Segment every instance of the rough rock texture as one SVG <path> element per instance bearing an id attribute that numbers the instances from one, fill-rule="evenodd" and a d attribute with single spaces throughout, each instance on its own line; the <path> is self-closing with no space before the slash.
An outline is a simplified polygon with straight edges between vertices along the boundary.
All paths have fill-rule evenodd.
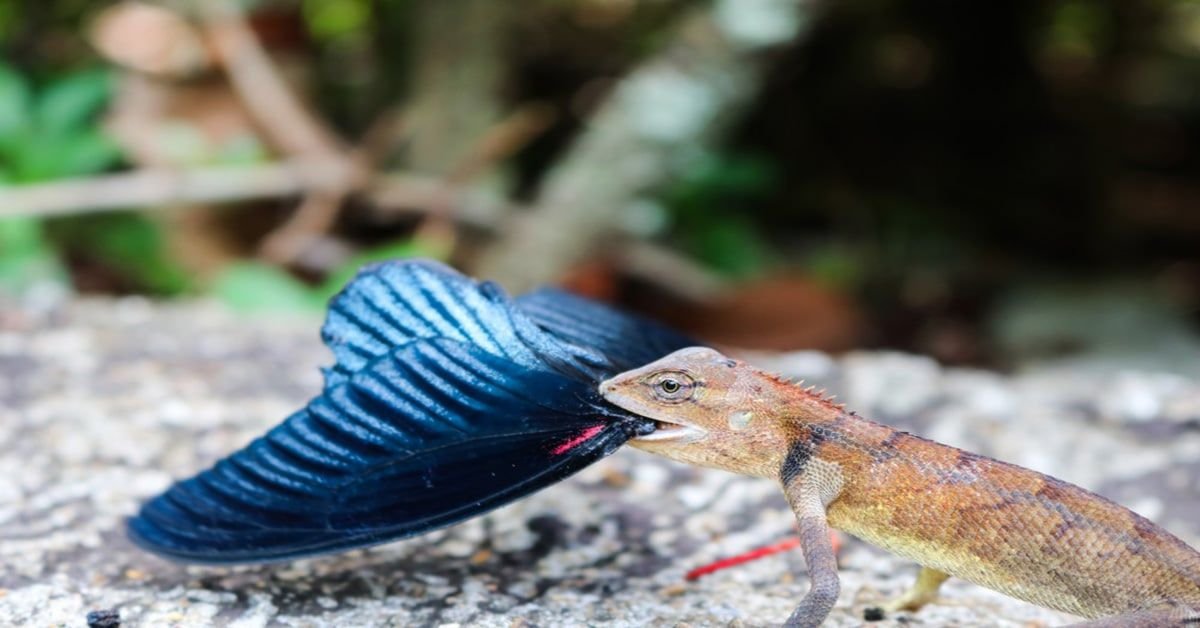
<path id="1" fill-rule="evenodd" d="M 793 532 L 791 517 L 772 483 L 675 465 L 628 449 L 570 480 L 480 519 L 409 541 L 319 559 L 234 569 L 186 567 L 165 562 L 134 549 L 123 537 L 122 521 L 143 500 L 252 439 L 315 393 L 320 383 L 316 367 L 330 361 L 317 339 L 318 320 L 244 320 L 203 304 L 163 306 L 128 300 L 79 303 L 41 314 L 0 307 L 0 615 L 0 625 L 84 626 L 89 611 L 115 609 L 126 626 L 391 626 L 766 625 L 782 621 L 807 588 L 799 552 L 778 555 L 687 583 L 682 576 L 690 568 L 784 538 Z M 861 353 L 835 361 L 817 353 L 754 358 L 827 386 L 857 411 L 937 439 L 1039 469 L 1103 492 L 1151 517 L 1191 542 L 1200 541 L 1200 383 L 1176 376 L 1092 368 L 1082 375 L 1058 370 L 1011 377 L 985 372 L 945 369 L 919 356 Z M 1072 619 L 952 579 L 940 604 L 872 624 L 880 626 L 1055 625 Z M 906 588 L 916 568 L 849 539 L 842 554 L 843 591 L 829 626 L 862 626 L 864 611 Z"/>

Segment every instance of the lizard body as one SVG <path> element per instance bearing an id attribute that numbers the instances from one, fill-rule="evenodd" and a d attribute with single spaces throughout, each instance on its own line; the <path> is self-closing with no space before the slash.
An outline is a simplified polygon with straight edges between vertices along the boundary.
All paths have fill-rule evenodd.
<path id="1" fill-rule="evenodd" d="M 1093 626 L 1134 626 L 1200 625 L 1200 553 L 1154 523 L 1113 502 L 1056 478 L 928 440 L 861 418 L 815 393 L 707 348 L 689 348 L 601 383 L 600 393 L 613 404 L 659 422 L 658 431 L 630 441 L 636 447 L 688 463 L 779 480 L 796 514 L 812 587 L 787 625 L 819 626 L 838 596 L 837 565 L 828 541 L 828 527 L 839 529 L 924 566 L 916 588 L 895 607 L 914 610 L 933 598 L 946 573 L 1035 604 L 1093 619 Z"/>

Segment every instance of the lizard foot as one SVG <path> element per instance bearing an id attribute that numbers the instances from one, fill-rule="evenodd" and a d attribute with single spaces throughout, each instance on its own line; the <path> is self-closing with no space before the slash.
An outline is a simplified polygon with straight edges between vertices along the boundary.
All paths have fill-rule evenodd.
<path id="1" fill-rule="evenodd" d="M 905 611 L 915 612 L 927 604 L 937 599 L 940 586 L 949 576 L 943 572 L 927 567 L 922 567 L 913 586 L 902 595 L 883 606 L 884 610 L 888 612 Z"/>

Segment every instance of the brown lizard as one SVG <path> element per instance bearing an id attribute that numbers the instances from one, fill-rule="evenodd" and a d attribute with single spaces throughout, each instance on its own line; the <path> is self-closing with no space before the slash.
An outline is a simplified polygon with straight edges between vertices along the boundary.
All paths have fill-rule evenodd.
<path id="1" fill-rule="evenodd" d="M 1113 502 L 1074 485 L 1034 471 L 924 439 L 860 417 L 816 393 L 707 348 L 683 349 L 648 365 L 613 377 L 599 385 L 603 397 L 620 407 L 659 422 L 659 430 L 631 441 L 634 446 L 675 460 L 778 480 L 798 520 L 800 539 L 811 582 L 810 590 L 785 624 L 798 627 L 819 626 L 831 611 L 839 592 L 837 565 L 829 537 L 829 527 L 841 530 L 923 566 L 913 588 L 888 608 L 915 610 L 934 599 L 944 579 L 955 576 L 1029 602 L 1092 619 L 1082 626 L 1200 626 L 1200 553 L 1154 523 Z"/>

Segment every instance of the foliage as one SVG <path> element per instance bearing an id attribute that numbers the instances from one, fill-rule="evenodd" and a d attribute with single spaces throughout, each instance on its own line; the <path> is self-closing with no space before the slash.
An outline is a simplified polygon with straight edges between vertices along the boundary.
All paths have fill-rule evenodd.
<path id="1" fill-rule="evenodd" d="M 322 303 L 310 288 L 286 272 L 274 266 L 256 262 L 243 262 L 229 266 L 215 282 L 213 292 L 221 301 L 235 310 L 245 312 L 290 311 L 306 311 L 320 308 Z"/>
<path id="2" fill-rule="evenodd" d="M 663 199 L 671 214 L 674 230 L 687 250 L 698 259 L 716 271 L 735 277 L 746 277 L 763 270 L 770 262 L 769 247 L 752 217 L 753 205 L 770 192 L 776 181 L 775 170 L 771 162 L 761 157 L 731 153 L 703 155 L 695 160 L 676 184 L 665 192 Z"/>
<path id="3" fill-rule="evenodd" d="M 412 238 L 368 250 L 348 260 L 328 275 L 326 279 L 316 286 L 310 286 L 277 267 L 257 262 L 245 262 L 233 265 L 224 271 L 215 283 L 213 293 L 223 302 L 238 311 L 250 313 L 263 312 L 319 311 L 364 265 L 385 260 L 417 257 L 444 259 L 447 251 Z"/>
<path id="4" fill-rule="evenodd" d="M 52 248 L 46 240 L 38 221 L 31 218 L 0 218 L 0 296 L 25 294 L 39 285 L 47 282 L 58 284 L 65 282 L 65 272 L 59 263 Z"/>
<path id="5" fill-rule="evenodd" d="M 0 185 L 39 182 L 101 171 L 115 164 L 120 156 L 119 150 L 99 129 L 93 120 L 110 95 L 110 76 L 106 71 L 90 70 L 67 74 L 49 82 L 39 90 L 11 66 L 0 64 Z M 65 274 L 42 222 L 31 218 L 2 218 L 0 222 L 0 293 L 21 294 L 41 281 L 63 282 Z M 136 261 L 130 260 L 132 266 L 139 266 Z"/>
<path id="6" fill-rule="evenodd" d="M 42 90 L 35 90 L 27 79 L 8 66 L 0 65 L 0 183 L 24 183 L 57 179 L 104 170 L 117 162 L 120 156 L 119 150 L 92 121 L 108 98 L 110 90 L 110 74 L 106 71 L 93 70 L 69 74 L 50 82 Z"/>
<path id="7" fill-rule="evenodd" d="M 1088 272 L 1153 265 L 1193 272 L 1199 265 L 1200 89 L 1200 6 L 1194 0 L 1133 0 L 1121 3 L 1056 0 L 1038 3 L 905 3 L 894 0 L 845 0 L 822 8 L 797 46 L 773 56 L 770 75 L 726 146 L 686 163 L 676 183 L 630 213 L 629 228 L 688 254 L 720 274 L 741 281 L 785 264 L 869 303 L 898 303 L 923 290 L 912 276 L 969 296 L 1047 267 Z M 632 1 L 534 0 L 510 5 L 495 101 L 480 104 L 502 113 L 533 102 L 550 105 L 559 116 L 551 128 L 503 164 L 514 166 L 516 201 L 530 200 L 615 84 L 651 50 L 660 50 L 683 11 L 712 5 L 701 0 Z M 404 110 L 438 67 L 438 51 L 480 45 L 479 40 L 428 37 L 430 0 L 243 0 L 269 49 L 297 74 L 313 110 L 353 146 L 380 129 L 381 113 Z M 105 71 L 77 69 L 95 63 L 84 36 L 91 17 L 112 3 L 95 0 L 0 2 L 0 185 L 48 181 L 105 171 L 120 157 L 99 128 L 97 114 L 108 99 L 111 76 Z M 0 289 L 28 287 L 34 276 L 60 281 L 90 273 L 120 276 L 99 289 L 173 295 L 209 291 L 185 273 L 165 242 L 182 236 L 137 213 L 101 217 L 0 220 Z M 241 309 L 318 308 L 362 263 L 382 257 L 443 254 L 411 239 L 411 219 L 361 206 L 370 199 L 354 197 L 329 233 L 333 251 L 354 251 L 380 242 L 380 230 L 395 242 L 349 260 L 329 255 L 299 274 L 258 262 L 234 265 L 210 289 Z M 248 256 L 293 205 L 258 203 L 236 210 L 239 221 L 218 234 Z M 179 154 L 191 154 L 205 139 L 205 127 L 182 117 L 168 140 Z M 377 161 L 388 169 L 408 157 L 416 134 L 417 118 L 405 115 L 407 141 L 396 140 Z M 229 165 L 259 161 L 269 146 L 249 141 L 231 144 L 219 162 Z M 477 233 L 464 228 L 462 258 L 471 260 Z M 445 106 L 444 128 L 453 129 L 457 107 Z M 624 176 L 617 167 L 596 176 Z"/>
<path id="8" fill-rule="evenodd" d="M 415 258 L 446 259 L 450 251 L 440 242 L 411 238 L 369 249 L 352 257 L 328 275 L 324 282 L 317 288 L 315 293 L 322 305 L 344 287 L 364 265 L 392 259 Z"/>
<path id="9" fill-rule="evenodd" d="M 302 11 L 309 32 L 322 41 L 342 42 L 361 37 L 367 31 L 371 16 L 371 3 L 367 0 L 303 0 Z"/>
<path id="10" fill-rule="evenodd" d="M 57 250 L 68 256 L 96 265 L 121 277 L 129 290 L 164 296 L 184 294 L 192 287 L 188 274 L 171 255 L 163 231 L 158 223 L 141 214 L 129 212 L 117 212 L 99 215 L 87 215 L 49 220 L 45 225 L 47 233 Z"/>

